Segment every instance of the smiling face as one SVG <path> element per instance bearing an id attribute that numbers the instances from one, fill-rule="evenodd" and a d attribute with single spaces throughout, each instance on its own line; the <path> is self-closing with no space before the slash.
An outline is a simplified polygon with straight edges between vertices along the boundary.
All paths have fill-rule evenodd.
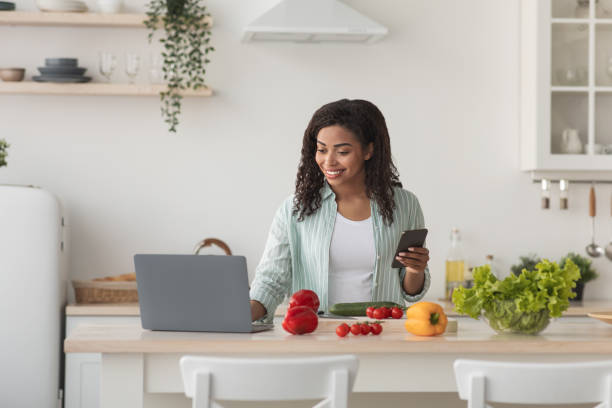
<path id="1" fill-rule="evenodd" d="M 317 151 L 315 157 L 317 163 L 324 176 L 332 187 L 342 186 L 365 185 L 365 161 L 372 157 L 373 145 L 371 144 L 365 149 L 354 134 L 350 131 L 338 125 L 321 128 L 317 136 Z"/>

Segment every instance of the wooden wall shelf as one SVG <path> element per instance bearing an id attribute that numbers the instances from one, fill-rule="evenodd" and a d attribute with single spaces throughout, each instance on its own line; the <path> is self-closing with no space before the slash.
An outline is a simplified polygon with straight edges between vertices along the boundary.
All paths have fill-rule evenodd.
<path id="1" fill-rule="evenodd" d="M 53 12 L 31 11 L 2 11 L 0 14 L 0 25 L 37 26 L 73 26 L 96 27 L 115 27 L 138 28 L 145 28 L 144 21 L 147 16 L 142 13 L 120 13 L 110 14 L 87 12 L 83 13 L 75 12 Z M 206 19 L 212 28 L 212 18 L 208 17 Z"/>
<path id="2" fill-rule="evenodd" d="M 28 81 L 24 82 L 0 82 L 0 94 L 28 94 L 51 95 L 79 95 L 134 96 L 157 96 L 166 87 L 163 85 L 133 84 L 97 83 L 51 83 L 31 82 Z M 205 97 L 212 96 L 213 92 L 211 88 L 203 88 L 196 91 L 192 90 L 187 90 L 180 93 L 187 97 Z"/>

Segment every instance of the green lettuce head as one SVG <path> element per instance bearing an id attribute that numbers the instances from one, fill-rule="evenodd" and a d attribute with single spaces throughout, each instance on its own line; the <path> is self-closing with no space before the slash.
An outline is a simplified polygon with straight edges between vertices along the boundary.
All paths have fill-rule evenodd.
<path id="1" fill-rule="evenodd" d="M 534 271 L 525 269 L 518 275 L 511 274 L 503 280 L 499 280 L 491 273 L 490 266 L 486 265 L 474 268 L 473 274 L 474 284 L 472 288 L 468 289 L 461 287 L 453 291 L 452 300 L 458 313 L 465 314 L 477 319 L 482 315 L 486 317 L 493 328 L 503 328 L 526 333 L 532 333 L 542 330 L 548 323 L 548 317 L 560 317 L 563 311 L 569 307 L 569 299 L 576 296 L 571 289 L 575 287 L 575 283 L 580 277 L 580 270 L 569 258 L 561 269 L 557 263 L 544 259 L 535 265 Z"/>

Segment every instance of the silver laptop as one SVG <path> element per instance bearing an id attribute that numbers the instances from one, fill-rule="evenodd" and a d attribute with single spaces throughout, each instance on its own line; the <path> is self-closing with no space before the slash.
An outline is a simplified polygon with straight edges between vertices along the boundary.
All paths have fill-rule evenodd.
<path id="1" fill-rule="evenodd" d="M 251 317 L 246 259 L 242 256 L 202 255 L 136 254 L 134 258 L 142 327 L 151 330 L 216 332 L 254 332 L 273 328 L 272 324 L 251 323 Z"/>

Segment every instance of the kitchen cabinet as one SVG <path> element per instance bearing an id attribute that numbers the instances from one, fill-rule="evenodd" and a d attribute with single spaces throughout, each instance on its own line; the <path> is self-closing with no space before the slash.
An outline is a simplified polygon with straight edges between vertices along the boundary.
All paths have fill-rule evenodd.
<path id="1" fill-rule="evenodd" d="M 101 353 L 73 353 L 65 355 L 64 408 L 100 408 L 100 375 Z M 140 319 L 137 305 L 101 305 L 79 306 L 69 305 L 66 309 L 66 336 L 70 336 L 76 328 L 82 325 L 94 326 L 99 325 L 140 326 Z"/>
<path id="2" fill-rule="evenodd" d="M 0 25 L 9 26 L 43 26 L 66 27 L 98 27 L 121 28 L 145 28 L 144 21 L 147 15 L 136 13 L 118 13 L 114 14 L 92 13 L 21 11 L 5 11 L 0 13 Z M 104 95 L 127 96 L 158 96 L 161 91 L 165 90 L 165 85 L 159 85 L 112 83 L 67 83 L 13 82 L 0 82 L 0 94 L 36 94 L 59 95 Z M 211 88 L 206 87 L 196 90 L 188 89 L 181 91 L 181 96 L 204 97 L 212 96 L 213 92 Z M 208 24 L 212 27 L 213 18 L 207 17 Z M 143 32 L 143 39 L 147 38 Z"/>
<path id="3" fill-rule="evenodd" d="M 483 322 L 468 318 L 460 318 L 457 332 L 434 337 L 420 337 L 407 334 L 401 321 L 386 320 L 382 335 L 338 338 L 334 330 L 341 320 L 321 319 L 316 332 L 302 336 L 289 336 L 280 326 L 282 316 L 277 316 L 275 330 L 256 333 L 153 332 L 141 329 L 140 325 L 124 326 L 96 326 L 82 325 L 67 338 L 64 346 L 67 354 L 97 352 L 102 353 L 102 373 L 101 408 L 171 407 L 188 407 L 190 402 L 183 396 L 183 385 L 179 368 L 179 359 L 186 354 L 274 357 L 289 356 L 307 356 L 332 353 L 348 353 L 358 355 L 360 365 L 355 384 L 351 406 L 365 406 L 359 403 L 361 396 L 376 395 L 376 407 L 401 406 L 449 406 L 429 403 L 415 404 L 413 395 L 457 392 L 452 365 L 457 357 L 466 358 L 536 362 L 597 361 L 612 358 L 612 333 L 608 324 L 587 317 L 567 317 L 555 320 L 541 335 L 498 335 Z M 408 393 L 402 403 L 389 404 L 391 396 L 397 393 Z"/>
<path id="4" fill-rule="evenodd" d="M 96 331 L 96 327 L 110 326 L 119 331 L 136 331 L 140 333 L 129 341 L 138 341 L 138 347 L 142 346 L 140 340 L 166 336 L 191 339 L 192 336 L 206 338 L 224 337 L 226 334 L 150 332 L 140 329 L 139 304 L 93 304 L 89 305 L 67 305 L 66 310 L 66 338 L 71 339 L 81 329 Z M 65 367 L 64 408 L 100 408 L 100 385 L 102 357 L 102 349 L 93 351 L 92 349 L 77 351 L 72 347 L 65 355 Z M 578 303 L 571 303 L 569 309 L 564 312 L 562 321 L 597 322 L 586 318 L 586 314 L 612 309 L 612 301 L 585 301 Z M 392 337 L 389 332 L 394 332 L 393 336 L 405 335 L 402 320 L 389 323 L 398 326 L 392 330 L 388 328 L 385 337 Z M 320 319 L 321 332 L 335 330 L 336 323 L 332 320 Z M 438 301 L 449 316 L 458 317 L 450 301 Z M 479 323 L 471 319 L 459 317 L 460 325 L 471 327 Z M 267 332 L 275 338 L 286 338 L 278 323 L 274 332 Z M 279 306 L 275 312 L 276 318 L 282 318 L 288 305 L 284 304 Z M 124 339 L 118 338 L 115 347 L 125 346 Z M 364 349 L 379 350 L 386 350 L 366 344 Z M 243 338 L 244 336 L 233 334 L 227 334 L 230 339 Z M 88 343 L 86 347 L 98 347 L 98 342 L 94 339 L 94 343 Z M 184 353 L 198 351 L 185 348 Z M 336 340 L 335 333 L 331 333 L 330 338 Z M 111 344 L 107 342 L 106 347 L 113 348 Z M 379 341 L 372 337 L 368 341 Z M 296 336 L 292 341 L 299 341 Z M 95 336 L 101 335 L 98 331 Z M 178 364 L 172 371 L 178 368 Z"/>
<path id="5" fill-rule="evenodd" d="M 608 113 L 612 107 L 612 2 L 604 0 L 521 0 L 520 25 L 520 134 L 521 170 L 532 172 L 534 178 L 559 178 L 595 180 L 612 179 L 612 116 Z"/>

